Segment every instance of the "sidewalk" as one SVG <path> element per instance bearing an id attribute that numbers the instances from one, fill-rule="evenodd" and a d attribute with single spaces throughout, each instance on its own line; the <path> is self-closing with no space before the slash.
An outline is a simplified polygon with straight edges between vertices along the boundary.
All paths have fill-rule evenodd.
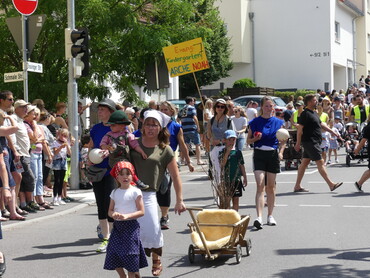
<path id="1" fill-rule="evenodd" d="M 26 217 L 26 221 L 14 221 L 10 220 L 1 222 L 2 228 L 3 231 L 7 231 L 24 226 L 46 220 L 52 218 L 68 214 L 73 213 L 87 206 L 95 204 L 95 197 L 92 188 L 88 190 L 68 190 L 68 196 L 69 196 L 77 201 L 68 203 L 64 205 L 53 207 L 55 209 L 47 209 L 44 211 L 39 211 L 36 213 L 29 213 Z M 52 202 L 52 197 L 46 197 L 45 200 L 49 202 Z"/>

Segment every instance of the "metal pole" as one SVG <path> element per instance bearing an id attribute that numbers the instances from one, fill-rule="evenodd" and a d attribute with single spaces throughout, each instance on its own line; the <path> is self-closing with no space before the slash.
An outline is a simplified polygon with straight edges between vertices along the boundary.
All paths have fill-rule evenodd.
<path id="1" fill-rule="evenodd" d="M 28 74 L 27 67 L 28 53 L 28 49 L 27 24 L 28 17 L 24 15 L 22 15 L 22 51 L 23 61 L 22 65 L 23 71 L 23 79 L 24 95 L 24 99 L 27 103 L 28 101 Z"/>
<path id="2" fill-rule="evenodd" d="M 78 88 L 76 80 L 74 77 L 74 71 L 76 62 L 74 58 L 68 60 L 69 77 L 68 84 L 68 122 L 69 130 L 71 134 L 75 139 L 75 143 L 71 149 L 72 154 L 71 157 L 71 172 L 70 185 L 71 189 L 79 189 L 79 161 L 78 157 L 79 151 L 78 125 L 78 111 L 77 107 L 78 95 Z M 67 0 L 68 28 L 75 29 L 75 4 L 74 0 Z"/>

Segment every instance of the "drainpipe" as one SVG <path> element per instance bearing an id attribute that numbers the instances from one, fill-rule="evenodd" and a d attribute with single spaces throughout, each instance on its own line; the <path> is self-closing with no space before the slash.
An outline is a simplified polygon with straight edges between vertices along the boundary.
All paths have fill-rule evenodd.
<path id="1" fill-rule="evenodd" d="M 352 24 L 353 42 L 353 75 L 354 79 L 353 83 L 357 83 L 356 73 L 357 63 L 357 48 L 356 31 L 356 19 L 360 16 L 357 16 L 352 19 Z"/>
<path id="2" fill-rule="evenodd" d="M 255 31 L 254 18 L 254 14 L 253 12 L 249 12 L 249 18 L 251 22 L 251 29 L 252 50 L 252 79 L 254 83 L 256 83 L 255 72 Z"/>

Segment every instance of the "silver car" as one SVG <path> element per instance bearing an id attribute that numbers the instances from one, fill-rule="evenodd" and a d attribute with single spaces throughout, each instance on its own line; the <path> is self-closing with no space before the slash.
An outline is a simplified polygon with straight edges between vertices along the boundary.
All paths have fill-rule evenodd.
<path id="1" fill-rule="evenodd" d="M 244 95 L 246 96 L 241 96 L 237 98 L 233 99 L 233 101 L 234 103 L 244 107 L 251 101 L 253 101 L 257 102 L 259 106 L 258 109 L 261 105 L 261 99 L 265 96 L 263 95 Z M 284 112 L 286 109 L 286 104 L 284 100 L 279 97 L 271 96 L 271 97 L 275 104 L 275 111 L 279 111 Z"/>

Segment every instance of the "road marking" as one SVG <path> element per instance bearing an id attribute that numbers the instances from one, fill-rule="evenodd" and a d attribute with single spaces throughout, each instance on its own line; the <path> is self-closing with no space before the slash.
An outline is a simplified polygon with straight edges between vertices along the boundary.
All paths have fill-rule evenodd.
<path id="1" fill-rule="evenodd" d="M 343 207 L 348 208 L 370 208 L 370 206 L 366 206 L 352 205 L 343 205 Z"/>
<path id="2" fill-rule="evenodd" d="M 331 207 L 331 205 L 312 205 L 306 204 L 302 204 L 298 206 L 303 207 Z"/>
<path id="3" fill-rule="evenodd" d="M 203 184 L 205 183 L 193 182 L 184 182 L 181 184 L 186 185 L 194 185 L 199 184 Z"/>

